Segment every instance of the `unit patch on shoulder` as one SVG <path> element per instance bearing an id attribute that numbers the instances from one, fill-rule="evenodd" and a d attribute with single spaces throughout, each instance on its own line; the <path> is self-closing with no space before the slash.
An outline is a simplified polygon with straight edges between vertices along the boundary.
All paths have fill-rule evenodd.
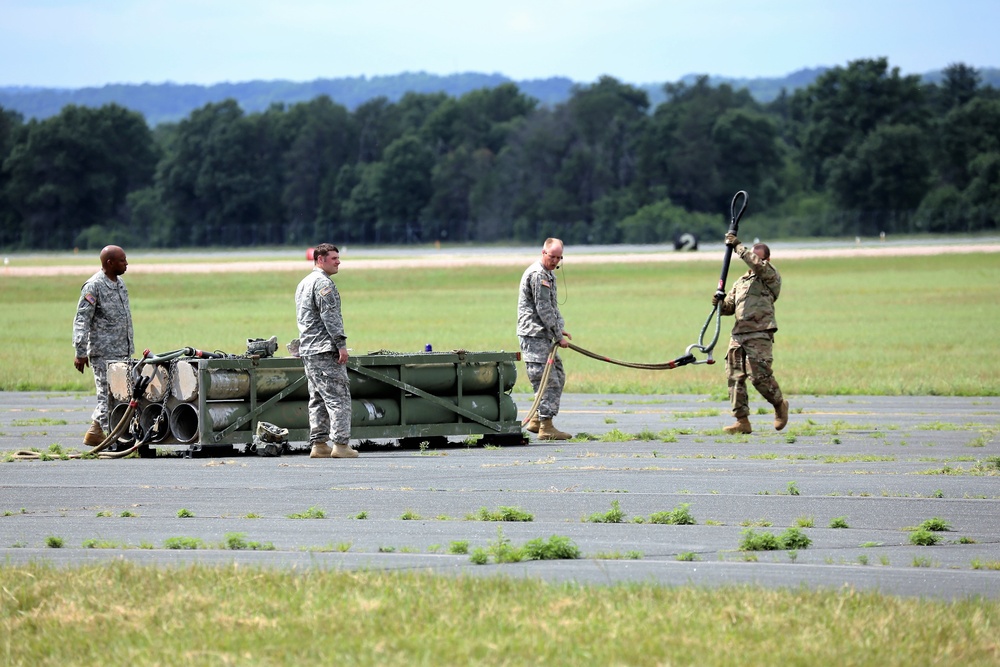
<path id="1" fill-rule="evenodd" d="M 327 286 L 323 288 L 322 288 L 320 292 L 320 295 L 324 297 L 329 295 L 333 290 L 332 286 Z"/>
<path id="2" fill-rule="evenodd" d="M 84 295 L 84 299 L 90 303 L 91 305 L 95 305 L 96 303 L 96 298 L 92 293 L 88 293 Z"/>

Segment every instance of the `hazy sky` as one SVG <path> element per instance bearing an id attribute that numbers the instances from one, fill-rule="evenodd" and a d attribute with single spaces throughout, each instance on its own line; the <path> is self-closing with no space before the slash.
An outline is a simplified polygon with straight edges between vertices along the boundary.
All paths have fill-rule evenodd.
<path id="1" fill-rule="evenodd" d="M 589 83 L 606 74 L 630 83 L 674 82 L 686 74 L 699 73 L 738 77 L 781 76 L 805 67 L 846 65 L 852 60 L 884 56 L 904 74 L 924 73 L 959 61 L 978 68 L 1000 66 L 1000 0 L 387 0 L 0 0 L 0 86 L 86 87 L 115 83 L 210 83 L 281 79 L 296 81 L 421 71 L 443 75 L 461 72 L 501 73 L 517 80 L 562 76 Z"/>

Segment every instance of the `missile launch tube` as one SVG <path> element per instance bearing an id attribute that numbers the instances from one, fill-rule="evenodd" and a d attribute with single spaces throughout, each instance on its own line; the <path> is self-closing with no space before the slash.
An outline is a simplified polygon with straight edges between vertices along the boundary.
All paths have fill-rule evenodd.
<path id="1" fill-rule="evenodd" d="M 144 433 L 150 432 L 153 428 L 157 421 L 163 414 L 166 408 L 161 403 L 150 403 L 142 408 L 139 419 L 139 423 Z M 149 442 L 159 443 L 165 440 L 170 433 L 169 422 L 169 416 L 164 415 L 164 418 L 160 424 L 159 431 L 149 438 Z"/>
<path id="2" fill-rule="evenodd" d="M 182 361 L 178 363 L 172 380 L 173 396 L 181 402 L 196 401 L 200 390 L 206 391 L 206 400 L 238 400 L 249 398 L 251 381 L 255 383 L 256 396 L 262 400 L 272 397 L 303 376 L 302 367 L 284 368 L 258 368 L 252 373 L 239 369 L 215 369 L 206 374 L 205 387 L 199 387 L 199 374 L 196 364 Z M 458 379 L 455 363 L 415 365 L 411 364 L 380 366 L 378 372 L 393 380 L 405 382 L 425 391 L 439 395 L 457 393 Z M 514 362 L 475 362 L 462 365 L 462 393 L 466 394 L 496 391 L 499 383 L 500 365 L 504 365 L 504 392 L 512 390 L 516 377 Z M 399 391 L 389 384 L 359 373 L 349 371 L 351 398 L 397 397 Z M 285 399 L 308 400 L 307 386 L 303 384 Z"/>
<path id="3" fill-rule="evenodd" d="M 391 399 L 377 399 L 356 399 L 351 401 L 352 426 L 369 426 L 398 425 L 400 421 L 400 410 L 398 401 Z M 258 421 L 265 421 L 287 429 L 309 429 L 308 402 L 304 401 L 278 402 L 258 415 Z M 201 418 L 197 405 L 183 402 L 172 410 L 169 418 L 171 430 L 175 439 L 182 443 L 189 443 L 197 440 L 201 427 Z M 222 431 L 250 413 L 249 405 L 242 401 L 221 401 L 207 404 L 207 426 L 211 432 Z M 238 430 L 249 431 L 249 423 Z"/>

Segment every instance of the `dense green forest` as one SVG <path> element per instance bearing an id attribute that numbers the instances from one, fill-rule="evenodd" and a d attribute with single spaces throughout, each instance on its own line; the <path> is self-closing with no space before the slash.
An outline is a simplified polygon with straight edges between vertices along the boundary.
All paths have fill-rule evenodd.
<path id="1" fill-rule="evenodd" d="M 20 112 L 0 106 L 0 247 L 7 249 L 95 248 L 112 242 L 131 248 L 336 243 L 535 242 L 554 234 L 571 243 L 667 243 L 682 232 L 717 238 L 734 192 L 748 190 L 755 234 L 767 238 L 895 233 L 996 231 L 1000 210 L 1000 93 L 973 68 L 959 63 L 944 69 L 938 82 L 904 75 L 882 58 L 855 61 L 823 72 L 811 83 L 761 103 L 747 89 L 702 78 L 663 85 L 661 101 L 654 104 L 648 91 L 610 77 L 572 87 L 565 101 L 546 104 L 509 81 L 459 94 L 410 92 L 395 100 L 380 96 L 350 108 L 325 95 L 248 112 L 234 99 L 207 103 L 177 122 L 150 126 L 142 114 L 114 103 L 96 107 L 69 104 L 53 117 L 26 120 Z"/>

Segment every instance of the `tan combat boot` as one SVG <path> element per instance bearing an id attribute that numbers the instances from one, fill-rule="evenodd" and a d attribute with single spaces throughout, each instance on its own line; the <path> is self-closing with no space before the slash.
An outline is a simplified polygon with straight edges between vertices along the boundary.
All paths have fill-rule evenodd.
<path id="1" fill-rule="evenodd" d="M 752 433 L 752 428 L 748 417 L 741 417 L 733 424 L 723 428 L 723 431 L 728 434 L 748 434 Z"/>
<path id="2" fill-rule="evenodd" d="M 327 443 L 326 441 L 317 441 L 312 444 L 310 454 L 310 458 L 329 458 L 332 456 L 333 450 Z"/>
<path id="3" fill-rule="evenodd" d="M 88 446 L 93 447 L 100 445 L 106 438 L 106 437 L 101 426 L 98 421 L 94 421 L 83 437 L 83 443 Z"/>
<path id="4" fill-rule="evenodd" d="M 780 404 L 775 406 L 775 413 L 774 426 L 775 430 L 780 431 L 786 426 L 788 421 L 789 407 L 788 401 L 783 399 Z"/>
<path id="5" fill-rule="evenodd" d="M 348 443 L 336 443 L 330 456 L 334 458 L 355 458 L 359 456 L 358 452 L 350 447 Z"/>
<path id="6" fill-rule="evenodd" d="M 561 431 L 553 425 L 551 418 L 539 420 L 538 438 L 541 440 L 567 440 L 573 437 L 571 434 Z"/>
<path id="7" fill-rule="evenodd" d="M 533 433 L 538 433 L 540 428 L 540 423 L 537 414 L 531 418 L 526 427 L 526 431 Z"/>

